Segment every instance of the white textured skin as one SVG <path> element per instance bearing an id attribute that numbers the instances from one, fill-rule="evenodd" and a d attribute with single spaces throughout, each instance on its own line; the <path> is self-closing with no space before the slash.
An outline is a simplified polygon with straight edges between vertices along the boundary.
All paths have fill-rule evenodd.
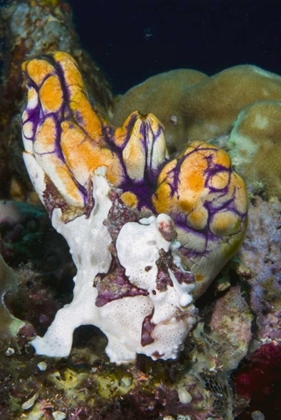
<path id="1" fill-rule="evenodd" d="M 117 240 L 117 251 L 121 264 L 125 267 L 127 275 L 132 283 L 149 291 L 149 296 L 125 297 L 108 303 L 100 308 L 95 305 L 97 290 L 93 285 L 93 280 L 98 273 L 106 273 L 110 267 L 111 257 L 108 247 L 112 241 L 110 235 L 103 223 L 112 204 L 108 196 L 110 187 L 100 167 L 93 177 L 95 205 L 89 218 L 81 216 L 65 224 L 61 218 L 61 209 L 54 209 L 52 217 L 52 224 L 67 240 L 77 271 L 72 302 L 58 311 L 54 320 L 43 338 L 38 336 L 31 342 L 37 353 L 55 357 L 67 357 L 71 350 L 74 329 L 82 325 L 95 325 L 109 338 L 106 352 L 112 362 L 119 364 L 133 361 L 139 352 L 155 359 L 159 357 L 165 359 L 176 358 L 186 336 L 195 323 L 194 306 L 190 305 L 192 298 L 189 293 L 193 289 L 193 285 L 180 285 L 172 274 L 171 278 L 175 287 L 168 286 L 167 291 L 153 294 L 156 289 L 156 261 L 159 257 L 159 249 L 170 250 L 171 243 L 165 240 L 158 229 L 158 224 L 171 221 L 168 215 L 161 215 L 147 219 L 142 219 L 142 223 L 128 223 L 123 226 Z M 154 340 L 150 345 L 141 346 L 141 335 L 144 318 L 153 313 L 152 322 L 156 325 L 151 335 Z M 29 164 L 37 164 L 36 160 L 28 159 L 30 173 L 32 180 L 39 179 L 39 190 L 44 187 L 40 169 L 36 177 L 37 168 Z M 148 265 L 152 267 L 150 271 L 144 271 Z"/>
<path id="2" fill-rule="evenodd" d="M 156 218 L 152 216 L 148 219 L 140 219 L 141 224 L 132 222 L 125 224 L 121 230 L 116 243 L 117 252 L 120 263 L 126 269 L 126 273 L 131 283 L 140 288 L 145 289 L 149 292 L 149 299 L 153 302 L 154 312 L 151 322 L 157 324 L 160 322 L 166 322 L 172 319 L 177 309 L 183 306 L 186 306 L 192 302 L 192 298 L 190 294 L 195 285 L 185 284 L 179 284 L 176 278 L 169 269 L 170 278 L 173 283 L 173 287 L 168 286 L 166 292 L 159 292 L 156 287 L 156 282 L 157 270 L 156 262 L 159 258 L 159 252 L 161 248 L 166 252 L 170 250 L 171 242 L 166 241 L 161 234 L 158 228 L 158 224 L 164 222 L 169 223 L 170 217 L 165 214 L 161 214 Z M 149 271 L 144 270 L 147 266 L 151 267 Z"/>
<path id="3" fill-rule="evenodd" d="M 35 159 L 34 156 L 29 153 L 25 152 L 24 151 L 23 156 L 24 162 L 29 174 L 30 179 L 42 203 L 43 201 L 43 193 L 46 187 L 45 180 L 44 181 L 45 175 L 45 174 L 43 170 L 38 164 Z"/>

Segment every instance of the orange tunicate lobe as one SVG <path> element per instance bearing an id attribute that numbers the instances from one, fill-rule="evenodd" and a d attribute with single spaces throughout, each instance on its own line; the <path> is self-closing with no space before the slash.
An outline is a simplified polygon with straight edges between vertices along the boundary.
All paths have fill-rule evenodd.
<path id="1" fill-rule="evenodd" d="M 86 187 L 89 178 L 98 167 L 105 166 L 108 180 L 115 186 L 127 185 L 122 197 L 129 207 L 136 206 L 140 198 L 138 190 L 133 186 L 144 182 L 148 170 L 152 169 L 152 187 L 148 189 L 150 196 L 147 202 L 152 204 L 152 210 L 157 213 L 180 214 L 186 225 L 196 230 L 203 230 L 208 223 L 215 235 L 234 230 L 239 223 L 239 216 L 235 215 L 232 209 L 219 210 L 226 200 L 234 200 L 234 206 L 237 211 L 243 213 L 247 205 L 244 183 L 238 175 L 232 172 L 230 158 L 226 152 L 211 144 L 197 141 L 192 143 L 177 157 L 167 162 L 157 176 L 158 169 L 168 158 L 162 125 L 154 115 L 150 114 L 143 116 L 137 110 L 127 117 L 122 127 L 116 128 L 111 141 L 114 148 L 110 148 L 110 141 L 104 136 L 105 128 L 104 123 L 90 104 L 80 72 L 74 60 L 66 53 L 57 52 L 50 55 L 51 59 L 34 59 L 23 64 L 23 69 L 37 87 L 29 87 L 30 92 L 28 102 L 32 110 L 39 101 L 45 118 L 37 127 L 33 149 L 37 159 L 63 195 L 68 194 L 81 202 L 81 195 L 76 184 Z M 218 209 L 217 214 L 210 219 L 207 204 L 211 202 L 214 210 Z M 32 134 L 32 130 L 27 127 L 26 132 Z M 62 105 L 66 111 L 62 114 Z"/>
<path id="2" fill-rule="evenodd" d="M 239 212 L 245 214 L 247 207 L 247 200 L 245 186 L 242 179 L 231 170 L 231 160 L 226 152 L 213 145 L 199 142 L 194 142 L 181 154 L 178 157 L 166 164 L 160 173 L 158 179 L 157 188 L 152 200 L 157 213 L 162 212 L 172 214 L 182 215 L 187 225 L 196 230 L 203 230 L 209 221 L 208 207 L 210 202 L 213 210 L 222 208 L 223 204 L 229 202 L 233 201 L 233 208 L 220 211 L 212 218 L 210 227 L 213 233 L 220 235 L 238 231 L 240 220 Z"/>
<path id="3" fill-rule="evenodd" d="M 53 153 L 55 149 L 56 129 L 56 127 L 54 119 L 51 116 L 46 118 L 42 124 L 38 127 L 36 135 L 36 139 L 34 143 L 34 152 L 39 154 L 48 153 Z"/>
<path id="4" fill-rule="evenodd" d="M 59 78 L 55 75 L 52 75 L 46 79 L 43 84 L 39 91 L 39 96 L 41 103 L 43 111 L 45 114 L 53 112 L 57 112 L 61 107 L 63 103 L 63 94 Z M 50 91 L 52 94 L 50 95 Z"/>
<path id="5" fill-rule="evenodd" d="M 27 61 L 23 63 L 22 68 L 39 88 L 43 80 L 49 75 L 51 75 L 54 69 L 52 65 L 47 61 L 43 59 L 32 59 L 34 60 Z"/>

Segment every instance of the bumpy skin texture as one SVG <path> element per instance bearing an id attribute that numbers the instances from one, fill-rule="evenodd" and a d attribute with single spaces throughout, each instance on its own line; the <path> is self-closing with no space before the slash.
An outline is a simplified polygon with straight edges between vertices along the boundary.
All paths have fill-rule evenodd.
<path id="1" fill-rule="evenodd" d="M 182 253 L 187 256 L 189 266 L 195 276 L 197 284 L 194 293 L 195 298 L 199 297 L 205 291 L 209 284 L 210 278 L 214 278 L 229 258 L 238 251 L 246 224 L 247 197 L 243 180 L 232 170 L 229 155 L 223 150 L 213 145 L 199 142 L 194 142 L 183 152 L 164 166 L 157 179 L 157 188 L 153 196 L 153 203 L 157 213 L 168 213 L 173 219 L 177 227 L 178 238 L 182 245 Z"/>
<path id="2" fill-rule="evenodd" d="M 70 352 L 73 331 L 77 326 L 89 323 L 99 326 L 109 339 L 107 352 L 111 360 L 118 363 L 133 360 L 135 353 L 144 353 L 155 359 L 176 357 L 186 335 L 196 321 L 192 299 L 201 295 L 226 262 L 237 250 L 243 238 L 247 223 L 247 198 L 243 180 L 232 170 L 230 159 L 226 152 L 209 144 L 195 142 L 174 159 L 169 160 L 163 126 L 152 113 L 144 116 L 135 111 L 125 121 L 122 127 L 116 128 L 106 123 L 90 103 L 80 73 L 74 60 L 66 53 L 56 52 L 47 56 L 25 62 L 23 67 L 28 89 L 28 102 L 22 118 L 25 163 L 34 186 L 52 218 L 53 225 L 68 241 L 77 269 L 73 302 L 60 311 L 45 337 L 35 339 L 36 352 L 52 355 L 66 355 Z M 111 218 L 118 206 L 135 209 L 137 222 L 120 218 L 115 240 L 113 240 L 104 224 L 111 211 Z M 69 317 L 68 311 L 76 314 L 67 331 L 65 326 Z M 124 341 L 128 321 L 132 326 L 131 337 Z M 143 213 L 155 216 L 138 221 Z M 113 195 L 119 196 L 120 203 L 116 206 Z M 119 294 L 113 291 L 121 287 L 123 292 Z M 59 338 L 64 330 L 67 339 Z M 111 281 L 116 282 L 116 287 L 111 287 Z"/>

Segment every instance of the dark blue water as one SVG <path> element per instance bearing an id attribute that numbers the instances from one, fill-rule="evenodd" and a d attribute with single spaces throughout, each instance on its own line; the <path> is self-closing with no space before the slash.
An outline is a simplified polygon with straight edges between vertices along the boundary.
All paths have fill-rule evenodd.
<path id="1" fill-rule="evenodd" d="M 107 0 L 69 0 L 74 12 L 74 20 L 83 47 L 88 50 L 101 67 L 111 83 L 115 92 L 122 92 L 150 76 L 157 73 L 176 68 L 193 68 L 211 74 L 233 65 L 245 63 L 255 64 L 271 71 L 281 74 L 281 62 L 280 51 L 281 35 L 280 12 L 281 5 L 280 1 L 249 0 Z"/>

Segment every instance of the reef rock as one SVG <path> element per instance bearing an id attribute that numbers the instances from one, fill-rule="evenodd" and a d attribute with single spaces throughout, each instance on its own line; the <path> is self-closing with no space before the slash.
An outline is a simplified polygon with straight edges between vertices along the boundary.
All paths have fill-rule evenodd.
<path id="1" fill-rule="evenodd" d="M 239 113 L 229 137 L 228 141 L 228 145 L 234 166 L 247 182 L 248 188 L 253 192 L 256 190 L 263 191 L 268 199 L 273 196 L 280 197 L 281 191 L 281 102 L 273 101 L 258 101 L 245 108 Z"/>
<path id="2" fill-rule="evenodd" d="M 256 196 L 252 204 L 249 209 L 249 226 L 240 255 L 242 266 L 246 267 L 250 272 L 247 276 L 247 282 L 250 287 L 250 306 L 253 312 L 256 316 L 256 321 L 258 328 L 256 335 L 257 340 L 281 340 L 281 334 L 281 266 L 280 268 L 281 256 L 280 219 L 280 203 L 277 199 L 267 202 Z"/>
<path id="3" fill-rule="evenodd" d="M 181 81 L 175 80 L 171 88 L 172 94 L 157 83 L 157 76 L 129 90 L 117 104 L 113 119 L 113 124 L 122 124 L 127 114 L 137 109 L 144 113 L 153 112 L 164 124 L 166 131 L 169 150 L 182 150 L 187 143 L 198 140 L 207 141 L 222 135 L 228 135 L 239 113 L 244 107 L 257 101 L 266 100 L 281 100 L 281 77 L 253 65 L 239 65 L 222 71 L 210 77 L 203 78 L 192 85 L 187 83 L 184 87 Z M 146 89 L 151 83 L 155 83 L 155 89 Z"/>
<path id="4" fill-rule="evenodd" d="M 5 294 L 12 291 L 16 289 L 17 284 L 14 272 L 5 262 L 2 256 L 0 254 L 0 296 L 1 300 L 0 309 L 0 317 L 1 321 L 0 326 L 0 339 L 6 339 L 16 335 L 20 328 L 24 326 L 24 322 L 23 322 L 12 315 L 7 308 L 5 304 Z"/>

